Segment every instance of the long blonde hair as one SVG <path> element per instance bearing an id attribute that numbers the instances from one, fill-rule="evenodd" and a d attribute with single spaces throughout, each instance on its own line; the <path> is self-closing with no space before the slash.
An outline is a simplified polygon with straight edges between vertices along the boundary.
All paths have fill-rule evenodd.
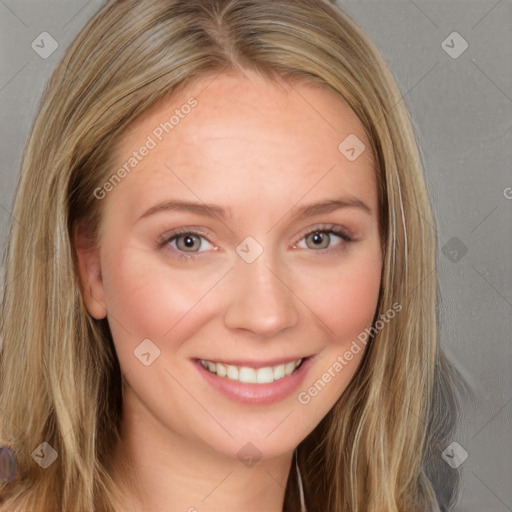
<path id="1" fill-rule="evenodd" d="M 277 77 L 321 84 L 339 93 L 362 122 L 375 155 L 384 260 L 380 295 L 375 321 L 397 301 L 404 309 L 372 337 L 357 373 L 334 407 L 297 449 L 308 512 L 440 512 L 438 501 L 454 502 L 458 476 L 440 457 L 455 427 L 455 374 L 439 346 L 437 328 L 438 287 L 435 268 L 436 240 L 420 155 L 406 108 L 390 71 L 374 45 L 348 15 L 320 0 L 116 0 L 105 5 L 77 36 L 53 75 L 41 103 L 24 155 L 12 216 L 2 300 L 0 379 L 0 443 L 16 451 L 19 476 L 0 491 L 5 508 L 43 512 L 113 511 L 112 450 L 118 441 L 122 404 L 122 376 L 106 320 L 97 321 L 88 315 L 80 291 L 72 231 L 79 221 L 88 224 L 93 239 L 101 222 L 101 203 L 93 193 L 111 174 L 110 155 L 124 128 L 151 105 L 196 78 L 234 70 L 253 69 L 270 80 Z M 58 453 L 58 461 L 43 470 L 30 455 L 44 441 Z M 288 477 L 284 510 L 299 510 L 294 470 Z"/>

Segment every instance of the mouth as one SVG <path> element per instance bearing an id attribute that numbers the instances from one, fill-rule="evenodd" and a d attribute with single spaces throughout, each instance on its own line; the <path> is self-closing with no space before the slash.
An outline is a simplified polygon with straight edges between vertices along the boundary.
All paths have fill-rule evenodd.
<path id="1" fill-rule="evenodd" d="M 289 376 L 293 373 L 298 370 L 303 363 L 308 358 L 306 357 L 271 366 L 256 367 L 247 365 L 236 365 L 223 362 L 218 362 L 201 359 L 197 360 L 207 371 L 223 378 L 248 384 L 268 384 L 282 379 Z"/>
<path id="2" fill-rule="evenodd" d="M 238 404 L 255 405 L 268 405 L 275 404 L 291 396 L 304 381 L 314 363 L 314 356 L 309 356 L 296 359 L 252 362 L 246 361 L 235 361 L 225 362 L 202 359 L 193 359 L 192 361 L 199 374 L 212 389 Z"/>

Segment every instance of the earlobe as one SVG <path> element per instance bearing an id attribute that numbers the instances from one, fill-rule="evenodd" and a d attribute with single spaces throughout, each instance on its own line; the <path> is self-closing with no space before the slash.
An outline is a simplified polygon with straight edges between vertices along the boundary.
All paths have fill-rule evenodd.
<path id="1" fill-rule="evenodd" d="M 83 226 L 76 226 L 74 232 L 74 240 L 78 263 L 79 277 L 82 297 L 88 311 L 95 319 L 102 319 L 106 317 L 107 311 L 101 272 L 100 250 L 99 246 L 91 246 L 90 240 L 85 233 Z"/>

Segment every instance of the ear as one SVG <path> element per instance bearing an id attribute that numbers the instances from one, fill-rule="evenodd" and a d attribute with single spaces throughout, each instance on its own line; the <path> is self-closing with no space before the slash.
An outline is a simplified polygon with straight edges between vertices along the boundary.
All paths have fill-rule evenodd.
<path id="1" fill-rule="evenodd" d="M 78 223 L 74 229 L 74 244 L 77 255 L 78 261 L 79 278 L 81 286 L 81 292 L 83 300 L 89 313 L 98 320 L 106 317 L 107 311 L 101 272 L 100 251 L 100 247 L 91 242 L 91 238 L 84 223 Z"/>

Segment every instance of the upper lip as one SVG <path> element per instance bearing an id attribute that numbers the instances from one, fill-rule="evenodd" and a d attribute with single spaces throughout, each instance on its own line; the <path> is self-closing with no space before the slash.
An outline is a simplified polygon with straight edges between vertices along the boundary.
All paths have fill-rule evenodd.
<path id="1" fill-rule="evenodd" d="M 235 360 L 231 359 L 213 358 L 212 359 L 206 358 L 198 358 L 197 360 L 203 359 L 202 360 L 221 363 L 227 365 L 242 367 L 258 368 L 269 367 L 278 366 L 276 365 L 284 364 L 302 359 L 305 359 L 311 356 L 299 356 L 295 357 L 277 358 L 263 361 L 249 360 L 243 360 L 239 359 Z"/>

